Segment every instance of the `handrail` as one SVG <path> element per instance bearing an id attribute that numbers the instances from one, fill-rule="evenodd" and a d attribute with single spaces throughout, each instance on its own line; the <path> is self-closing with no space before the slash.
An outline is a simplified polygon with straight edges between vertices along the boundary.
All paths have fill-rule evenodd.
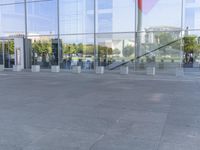
<path id="1" fill-rule="evenodd" d="M 116 66 L 114 66 L 114 67 L 109 69 L 109 70 L 113 70 L 117 68 L 125 65 L 129 63 L 130 62 L 132 62 L 138 59 L 140 59 L 140 58 L 145 56 L 151 53 L 159 50 L 165 47 L 175 43 L 178 41 L 182 40 L 182 38 L 175 40 L 164 45 L 155 49 L 148 52 L 142 55 L 138 56 L 137 57 L 125 62 L 123 62 L 120 64 Z"/>

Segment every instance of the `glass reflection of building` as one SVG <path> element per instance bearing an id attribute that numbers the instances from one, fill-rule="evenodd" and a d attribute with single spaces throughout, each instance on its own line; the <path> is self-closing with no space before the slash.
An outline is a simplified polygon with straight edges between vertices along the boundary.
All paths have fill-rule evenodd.
<path id="1" fill-rule="evenodd" d="M 74 66 L 81 65 L 83 69 L 94 68 L 96 64 L 106 66 L 116 62 L 126 61 L 135 58 L 136 54 L 136 50 L 139 44 L 139 55 L 144 54 L 152 50 L 182 37 L 186 27 L 189 27 L 189 34 L 199 36 L 200 16 L 200 0 L 155 0 L 149 1 L 143 0 L 143 5 L 141 18 L 139 18 L 138 3 L 139 0 L 53 0 L 1 0 L 0 5 L 0 38 L 11 37 L 15 35 L 23 35 L 31 40 L 33 62 L 39 64 L 44 68 L 48 68 L 54 64 L 55 54 L 58 58 L 58 62 L 63 69 L 70 69 Z M 180 50 L 182 49 L 181 45 L 178 41 L 175 46 L 168 46 L 165 51 L 158 52 L 151 54 L 156 58 L 156 62 L 175 62 L 173 66 L 177 67 L 181 62 Z M 149 63 L 145 57 L 140 59 L 139 63 Z M 139 19 L 142 22 L 140 28 L 138 28 Z M 59 42 L 56 45 L 55 41 Z M 98 63 L 93 62 L 98 60 Z M 162 38 L 168 38 L 165 40 Z"/>
<path id="2" fill-rule="evenodd" d="M 199 29 L 200 27 L 199 28 L 200 24 L 200 0 L 186 0 L 185 5 L 185 11 L 184 15 L 185 19 L 184 25 L 185 23 L 185 27 L 189 27 L 189 29 Z"/>

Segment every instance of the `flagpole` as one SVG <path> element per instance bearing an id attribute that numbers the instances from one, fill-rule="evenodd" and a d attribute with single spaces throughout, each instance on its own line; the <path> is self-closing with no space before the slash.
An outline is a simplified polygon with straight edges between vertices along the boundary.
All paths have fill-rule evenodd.
<path id="1" fill-rule="evenodd" d="M 142 23 L 142 0 L 137 0 L 137 26 L 136 30 L 137 28 L 136 35 L 136 54 L 135 52 L 136 57 L 140 56 L 141 54 L 140 55 L 141 51 L 141 37 Z M 136 65 L 138 65 L 139 61 L 140 60 L 136 60 Z"/>
<path id="2" fill-rule="evenodd" d="M 138 0 L 138 22 L 137 31 L 140 32 L 142 27 L 142 14 L 143 4 L 143 0 Z"/>

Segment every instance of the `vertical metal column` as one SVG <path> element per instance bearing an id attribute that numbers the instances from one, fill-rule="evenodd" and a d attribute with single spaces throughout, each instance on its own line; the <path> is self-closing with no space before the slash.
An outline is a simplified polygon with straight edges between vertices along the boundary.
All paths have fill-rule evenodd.
<path id="1" fill-rule="evenodd" d="M 2 49 L 3 61 L 3 65 L 5 69 L 5 43 L 3 39 L 2 44 Z"/>
<path id="2" fill-rule="evenodd" d="M 27 60 L 30 59 L 27 54 L 29 54 L 28 51 L 28 40 L 27 42 L 28 36 L 28 32 L 27 17 L 27 0 L 24 0 L 24 7 L 25 19 L 24 17 L 25 21 L 25 29 L 24 44 L 24 68 L 26 69 L 30 67 L 31 66 L 28 66 L 29 63 L 27 62 L 31 60 Z"/>
<path id="3" fill-rule="evenodd" d="M 61 45 L 60 38 L 60 2 L 61 1 L 57 0 L 57 27 L 58 25 L 57 30 L 58 34 L 57 32 L 58 38 L 58 66 L 62 65 L 61 64 L 61 47 L 60 43 Z"/>
<path id="4" fill-rule="evenodd" d="M 97 53 L 98 49 L 97 51 L 97 46 L 96 43 L 97 45 L 96 41 L 97 43 L 96 39 L 97 41 L 96 37 L 97 39 L 96 32 L 96 0 L 94 0 L 94 68 L 95 70 L 98 65 L 98 51 Z"/>
<path id="5" fill-rule="evenodd" d="M 26 0 L 24 0 L 24 6 L 25 20 L 25 37 L 26 39 L 28 35 L 26 34 L 28 34 L 27 31 L 28 33 L 27 28 L 27 4 Z"/>
<path id="6" fill-rule="evenodd" d="M 8 45 L 8 50 L 7 48 L 8 56 L 9 56 L 8 59 L 8 68 L 11 68 L 11 63 L 10 65 L 11 60 L 10 51 L 10 43 L 9 42 L 10 40 L 7 41 Z M 16 65 L 16 60 L 14 60 L 15 62 Z M 15 51 L 15 53 L 16 53 L 16 52 Z"/>
<path id="7" fill-rule="evenodd" d="M 134 51 L 135 55 L 135 59 L 137 57 L 136 53 L 137 54 L 136 50 L 137 44 L 137 7 L 138 3 L 137 5 L 137 0 L 133 0 L 133 1 L 135 4 L 135 17 L 134 15 L 135 19 L 135 36 L 134 34 L 135 40 L 135 53 Z M 134 73 L 136 70 L 136 61 L 134 61 Z"/>
<path id="8" fill-rule="evenodd" d="M 143 0 L 136 0 L 137 2 L 136 6 L 137 5 L 136 9 L 137 7 L 137 16 L 136 14 L 137 18 L 137 21 L 136 26 L 137 24 L 136 31 L 136 45 L 135 56 L 137 57 L 141 55 L 140 52 L 141 54 L 141 38 L 142 22 L 142 10 Z M 136 64 L 136 68 L 139 62 L 138 58 L 135 62 Z"/>
<path id="9" fill-rule="evenodd" d="M 181 3 L 181 42 L 180 49 L 181 47 L 180 52 L 180 67 L 179 65 L 180 69 L 182 67 L 183 57 L 183 53 L 184 41 L 183 40 L 184 36 L 183 31 L 184 31 L 183 26 L 183 21 L 184 7 L 184 0 L 182 0 Z"/>

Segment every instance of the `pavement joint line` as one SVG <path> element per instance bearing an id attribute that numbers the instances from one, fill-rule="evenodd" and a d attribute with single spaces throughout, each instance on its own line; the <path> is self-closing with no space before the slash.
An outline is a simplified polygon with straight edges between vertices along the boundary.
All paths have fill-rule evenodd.
<path id="1" fill-rule="evenodd" d="M 159 150 L 161 146 L 162 142 L 161 144 L 163 138 L 165 134 L 165 130 L 167 125 L 167 120 L 168 122 L 170 111 L 171 113 L 171 109 L 173 102 L 174 101 L 170 101 L 170 105 L 169 103 L 170 108 L 168 112 L 165 114 L 167 115 L 165 119 L 161 134 L 160 138 L 158 142 L 158 146 L 157 146 L 156 150 Z M 177 94 L 174 94 L 176 93 L 172 94 L 174 96 Z"/>
<path id="2" fill-rule="evenodd" d="M 100 141 L 105 137 L 105 134 L 101 134 L 103 135 L 100 135 L 94 143 L 93 143 L 89 149 L 89 150 L 93 150 L 91 149 Z"/>

